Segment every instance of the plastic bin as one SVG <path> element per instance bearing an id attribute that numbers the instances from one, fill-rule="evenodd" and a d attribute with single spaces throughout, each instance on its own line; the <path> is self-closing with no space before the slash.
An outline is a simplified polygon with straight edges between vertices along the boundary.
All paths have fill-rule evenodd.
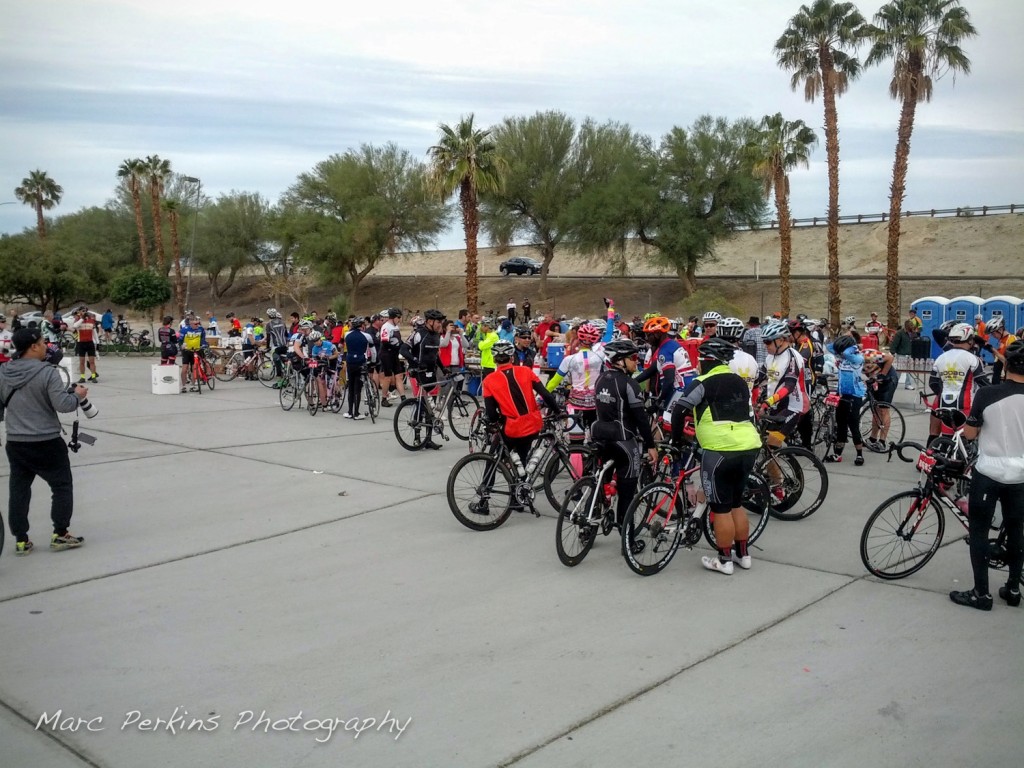
<path id="1" fill-rule="evenodd" d="M 557 369 L 564 359 L 565 347 L 564 343 L 550 342 L 547 347 L 546 358 L 548 367 Z"/>
<path id="2" fill-rule="evenodd" d="M 864 350 L 878 350 L 879 348 L 878 336 L 874 334 L 864 333 L 861 337 L 861 345 Z"/>
<path id="3" fill-rule="evenodd" d="M 180 393 L 180 365 L 176 364 L 170 365 L 153 364 L 151 367 L 152 383 L 152 394 L 157 395 L 176 395 Z"/>

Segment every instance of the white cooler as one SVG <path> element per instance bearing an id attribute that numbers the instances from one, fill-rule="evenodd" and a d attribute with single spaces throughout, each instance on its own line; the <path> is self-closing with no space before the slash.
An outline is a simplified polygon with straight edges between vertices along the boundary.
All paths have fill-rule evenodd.
<path id="1" fill-rule="evenodd" d="M 176 364 L 168 365 L 154 364 L 151 366 L 152 372 L 152 394 L 159 395 L 176 395 L 180 393 L 180 365 Z"/>

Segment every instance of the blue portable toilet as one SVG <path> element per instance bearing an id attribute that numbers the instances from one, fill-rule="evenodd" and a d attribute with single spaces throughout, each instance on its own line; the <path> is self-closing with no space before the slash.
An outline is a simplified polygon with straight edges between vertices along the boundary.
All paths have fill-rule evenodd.
<path id="1" fill-rule="evenodd" d="M 1005 327 L 1009 333 L 1013 334 L 1020 325 L 1024 325 L 1024 316 L 1021 312 L 1024 302 L 1019 297 L 1002 295 L 992 297 L 986 300 L 982 306 L 982 314 L 986 324 L 994 317 L 999 316 L 1003 318 Z M 994 359 L 990 353 L 986 351 L 981 355 L 986 363 L 992 363 Z"/>
<path id="2" fill-rule="evenodd" d="M 945 320 L 950 321 L 963 322 L 975 326 L 975 316 L 980 314 L 985 300 L 977 296 L 960 296 L 949 299 L 945 309 Z"/>
<path id="3" fill-rule="evenodd" d="M 922 337 L 932 339 L 932 330 L 936 329 L 944 322 L 946 309 L 949 299 L 938 296 L 929 296 L 918 299 L 910 304 L 910 308 L 915 310 L 922 323 Z M 942 351 L 932 342 L 932 358 L 936 358 Z"/>

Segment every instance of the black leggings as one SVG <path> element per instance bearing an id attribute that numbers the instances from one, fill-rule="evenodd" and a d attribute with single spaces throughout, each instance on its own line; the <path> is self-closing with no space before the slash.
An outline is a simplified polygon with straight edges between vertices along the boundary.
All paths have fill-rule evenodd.
<path id="1" fill-rule="evenodd" d="M 971 560 L 977 595 L 989 594 L 989 576 L 988 557 L 990 530 L 997 501 L 1001 504 L 1003 518 L 1007 534 L 1008 584 L 1019 585 L 1022 572 L 1022 550 L 1024 546 L 1024 483 L 1014 484 L 1000 483 L 974 469 L 969 499 L 969 536 Z"/>
<path id="2" fill-rule="evenodd" d="M 364 367 L 349 363 L 347 371 L 347 383 L 348 413 L 352 416 L 358 415 L 360 406 L 363 387 Z"/>
<path id="3" fill-rule="evenodd" d="M 836 410 L 836 443 L 841 446 L 847 442 L 847 431 L 848 428 L 855 446 L 862 446 L 863 442 L 859 421 L 863 401 L 861 397 L 850 395 L 843 395 Z"/>
<path id="4" fill-rule="evenodd" d="M 616 524 L 621 526 L 630 505 L 635 497 L 638 488 L 641 464 L 642 460 L 639 443 L 635 440 L 613 442 L 602 442 L 598 444 L 600 459 L 604 461 L 614 460 L 615 464 L 617 506 L 616 511 Z"/>

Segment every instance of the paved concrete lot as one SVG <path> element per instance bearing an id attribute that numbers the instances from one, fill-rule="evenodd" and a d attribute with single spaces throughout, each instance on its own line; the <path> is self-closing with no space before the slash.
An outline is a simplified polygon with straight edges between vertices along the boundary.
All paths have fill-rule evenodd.
<path id="1" fill-rule="evenodd" d="M 880 500 L 915 483 L 912 466 L 869 456 L 866 467 L 832 467 L 826 505 L 807 521 L 770 523 L 754 554 L 754 569 L 727 578 L 701 569 L 698 551 L 681 551 L 663 574 L 644 580 L 627 570 L 612 539 L 601 539 L 581 567 L 566 570 L 555 557 L 553 517 L 516 516 L 498 531 L 477 534 L 461 527 L 449 513 L 443 491 L 448 469 L 466 448 L 454 440 L 437 453 L 411 454 L 397 446 L 388 412 L 376 425 L 278 408 L 276 393 L 250 382 L 219 383 L 212 395 L 150 396 L 150 360 L 104 358 L 91 395 L 101 414 L 82 427 L 100 440 L 73 457 L 77 487 L 73 531 L 87 539 L 80 551 L 49 553 L 48 489 L 37 480 L 31 516 L 36 553 L 15 559 L 9 535 L 0 566 L 0 766 L 80 766 L 620 766 L 628 764 L 810 766 L 1018 765 L 1024 736 L 1024 612 L 1000 602 L 990 614 L 955 607 L 945 593 L 971 585 L 968 552 L 956 521 L 949 518 L 945 546 L 918 575 L 885 584 L 865 574 L 857 550 L 862 523 Z M 923 415 L 908 420 L 911 437 L 927 431 Z"/>

